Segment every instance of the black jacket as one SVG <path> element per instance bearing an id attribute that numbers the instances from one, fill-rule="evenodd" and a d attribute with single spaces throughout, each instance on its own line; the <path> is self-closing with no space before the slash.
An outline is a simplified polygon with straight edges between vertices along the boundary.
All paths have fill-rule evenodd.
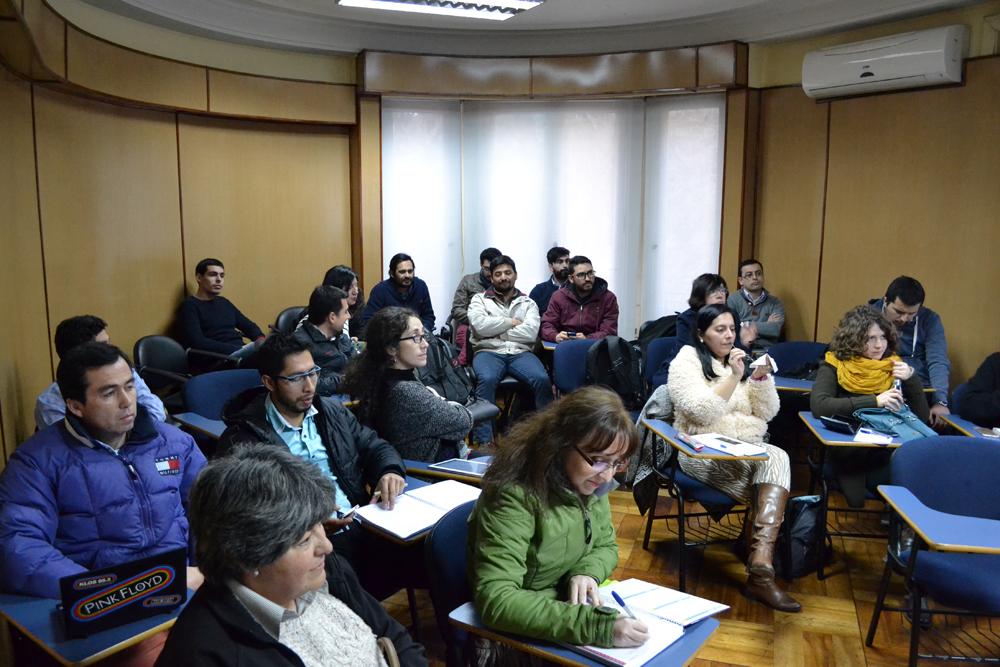
<path id="1" fill-rule="evenodd" d="M 343 370 L 354 353 L 354 347 L 350 337 L 342 334 L 331 340 L 314 325 L 305 320 L 294 332 L 294 337 L 309 348 L 315 363 L 321 369 L 315 392 L 322 396 L 331 396 L 336 393 L 343 379 Z"/>
<path id="2" fill-rule="evenodd" d="M 360 424 L 352 413 L 338 401 L 316 395 L 314 402 L 318 431 L 326 449 L 331 470 L 352 504 L 366 504 L 370 499 L 369 489 L 385 474 L 393 472 L 405 478 L 405 468 L 397 451 L 373 430 Z M 261 443 L 284 447 L 285 443 L 267 420 L 265 408 L 266 389 L 258 387 L 246 391 L 233 398 L 225 407 L 223 418 L 228 426 L 219 441 L 218 451 L 221 456 L 241 444 Z"/>
<path id="3" fill-rule="evenodd" d="M 303 662 L 293 651 L 274 639 L 260 626 L 226 586 L 205 583 L 195 594 L 174 625 L 155 667 L 182 667 L 193 666 L 242 667 L 303 666 Z M 340 556 L 332 553 L 327 559 L 328 582 L 330 593 L 345 603 L 370 627 L 376 636 L 389 638 L 394 644 L 401 665 L 411 667 L 428 665 L 422 646 L 412 641 L 404 628 L 384 610 L 378 602 L 362 589 L 354 572 Z"/>
<path id="4" fill-rule="evenodd" d="M 1000 426 L 1000 351 L 987 357 L 970 380 L 968 384 L 966 393 L 956 408 L 960 415 L 977 425 L 990 428 Z"/>

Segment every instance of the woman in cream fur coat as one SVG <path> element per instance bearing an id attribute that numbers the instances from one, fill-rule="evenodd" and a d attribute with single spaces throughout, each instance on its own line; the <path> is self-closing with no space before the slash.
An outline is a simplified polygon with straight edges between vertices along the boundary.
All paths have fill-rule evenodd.
<path id="1" fill-rule="evenodd" d="M 776 586 L 773 565 L 774 546 L 784 514 L 790 483 L 790 468 L 787 454 L 782 449 L 762 442 L 767 434 L 767 424 L 779 411 L 779 398 L 768 366 L 758 367 L 747 377 L 747 358 L 744 351 L 734 346 L 736 338 L 736 315 L 728 306 L 712 304 L 699 309 L 692 338 L 693 346 L 683 346 L 671 364 L 667 386 L 674 410 L 674 426 L 681 434 L 716 433 L 753 443 L 761 443 L 769 455 L 766 461 L 699 459 L 681 456 L 679 462 L 682 472 L 750 505 L 749 530 L 743 531 L 749 537 L 748 578 L 744 592 L 748 596 L 780 611 L 797 612 L 802 608 L 798 602 Z"/>

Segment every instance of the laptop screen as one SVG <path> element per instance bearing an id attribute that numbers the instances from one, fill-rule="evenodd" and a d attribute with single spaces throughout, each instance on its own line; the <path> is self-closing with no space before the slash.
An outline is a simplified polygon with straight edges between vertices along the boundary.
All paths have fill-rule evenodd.
<path id="1" fill-rule="evenodd" d="M 60 584 L 67 634 L 73 637 L 81 637 L 161 613 L 170 612 L 185 601 L 187 592 L 186 579 L 186 549 L 179 548 L 164 553 L 112 566 L 62 578 Z"/>

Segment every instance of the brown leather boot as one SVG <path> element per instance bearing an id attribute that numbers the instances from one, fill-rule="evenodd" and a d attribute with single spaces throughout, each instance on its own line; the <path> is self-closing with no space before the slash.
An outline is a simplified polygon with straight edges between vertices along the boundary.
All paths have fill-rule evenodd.
<path id="1" fill-rule="evenodd" d="M 752 520 L 752 529 L 747 566 L 749 574 L 745 592 L 748 596 L 780 611 L 797 612 L 801 610 L 801 605 L 790 596 L 778 588 L 775 582 L 773 562 L 774 547 L 783 518 L 788 495 L 788 491 L 778 485 L 760 484 L 757 489 Z"/>
<path id="2" fill-rule="evenodd" d="M 777 586 L 773 575 L 758 575 L 750 572 L 743 592 L 748 597 L 779 611 L 794 613 L 801 611 L 801 604 Z"/>

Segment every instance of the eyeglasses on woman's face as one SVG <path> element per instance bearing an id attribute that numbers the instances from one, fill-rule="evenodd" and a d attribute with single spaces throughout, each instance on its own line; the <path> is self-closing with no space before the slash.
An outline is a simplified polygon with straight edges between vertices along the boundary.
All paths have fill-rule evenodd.
<path id="1" fill-rule="evenodd" d="M 399 339 L 400 342 L 405 341 L 410 341 L 418 346 L 423 343 L 429 343 L 430 339 L 430 334 L 424 333 L 422 334 L 416 334 L 412 336 L 403 337 Z"/>
<path id="2" fill-rule="evenodd" d="M 605 472 L 610 468 L 616 474 L 624 470 L 628 464 L 628 460 L 620 460 L 608 461 L 603 459 L 591 457 L 586 454 L 578 446 L 574 445 L 576 451 L 592 469 L 595 473 L 599 474 Z"/>

